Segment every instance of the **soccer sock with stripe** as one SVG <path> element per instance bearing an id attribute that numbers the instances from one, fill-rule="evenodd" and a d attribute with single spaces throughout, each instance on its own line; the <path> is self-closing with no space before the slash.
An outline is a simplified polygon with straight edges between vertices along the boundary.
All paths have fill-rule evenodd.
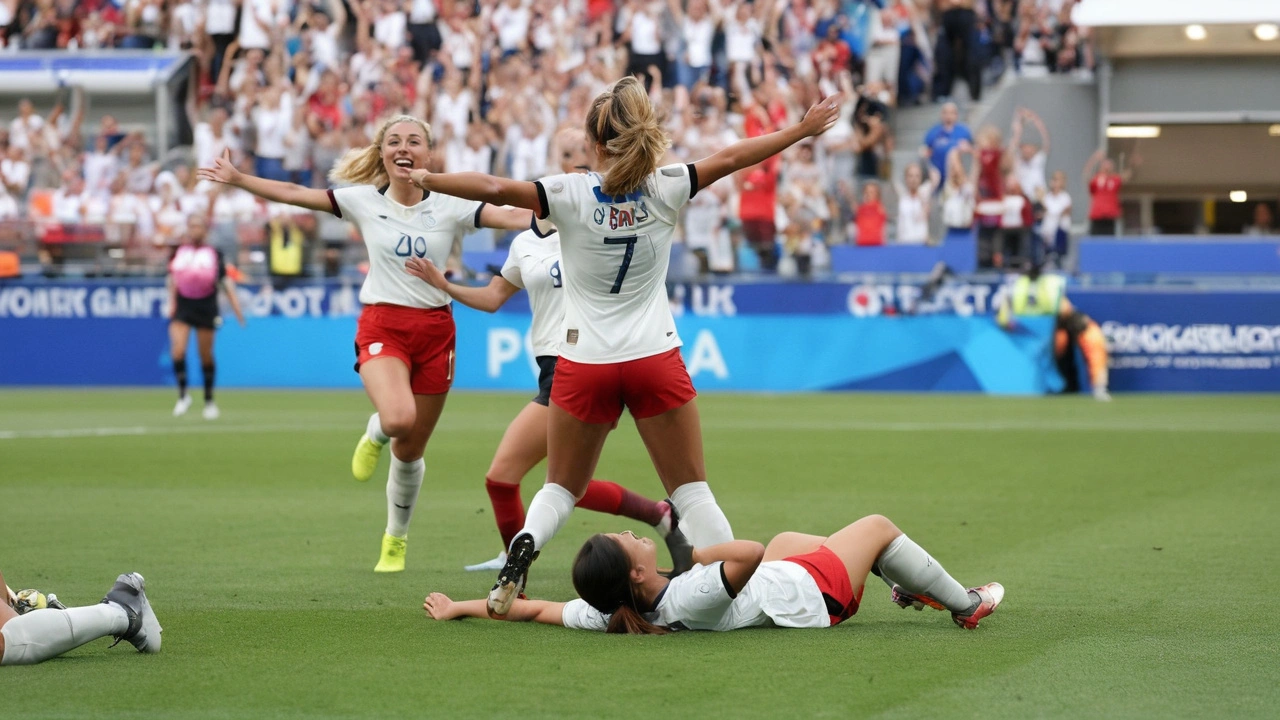
<path id="1" fill-rule="evenodd" d="M 566 523 L 576 503 L 576 499 L 572 493 L 562 486 L 547 482 L 533 498 L 528 509 L 524 526 L 519 534 L 528 533 L 533 537 L 535 550 L 541 549 Z"/>
<path id="2" fill-rule="evenodd" d="M 99 638 L 122 634 L 127 631 L 129 624 L 127 612 L 117 603 L 102 603 L 90 606 L 70 608 L 66 610 L 44 609 L 10 619 L 0 630 L 3 636 L 5 648 L 0 664 L 7 665 L 35 664 L 57 656 Z"/>
<path id="3" fill-rule="evenodd" d="M 890 580 L 912 594 L 925 595 L 939 602 L 952 611 L 963 614 L 970 611 L 974 604 L 973 598 L 965 588 L 948 574 L 943 567 L 916 543 L 904 534 L 892 541 L 876 560 L 879 573 L 886 581 Z"/>
<path id="4" fill-rule="evenodd" d="M 660 524 L 666 514 L 660 504 L 637 494 L 611 481 L 599 480 L 591 480 L 583 496 L 577 503 L 577 507 L 598 512 L 622 516 L 637 520 L 656 527 Z"/>
<path id="5" fill-rule="evenodd" d="M 677 488 L 671 495 L 671 501 L 679 516 L 680 529 L 695 549 L 703 548 L 734 540 L 733 533 L 727 517 L 719 507 L 707 483 L 703 482 L 688 483 Z"/>
<path id="6" fill-rule="evenodd" d="M 502 548 L 508 548 L 515 536 L 525 526 L 525 510 L 522 500 L 519 485 L 515 484 L 497 482 L 486 478 L 485 487 L 490 498 L 496 523 L 502 539 Z"/>
<path id="7" fill-rule="evenodd" d="M 408 463 L 397 458 L 392 454 L 386 491 L 387 499 L 388 518 L 386 533 L 393 536 L 402 538 L 407 536 L 410 523 L 425 473 L 425 461 L 421 458 Z"/>
<path id="8" fill-rule="evenodd" d="M 177 383 L 180 398 L 185 397 L 187 393 L 188 378 L 186 362 L 185 358 L 178 359 L 176 357 L 173 361 L 173 369 Z"/>
<path id="9" fill-rule="evenodd" d="M 215 364 L 211 362 L 207 364 L 202 364 L 202 373 L 204 388 L 204 399 L 206 403 L 213 401 L 213 391 L 216 373 Z"/>

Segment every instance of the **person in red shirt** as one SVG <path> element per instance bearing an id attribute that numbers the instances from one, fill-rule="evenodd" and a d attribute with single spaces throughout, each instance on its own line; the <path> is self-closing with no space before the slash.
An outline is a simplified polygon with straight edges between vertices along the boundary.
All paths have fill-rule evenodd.
<path id="1" fill-rule="evenodd" d="M 740 192 L 739 205 L 739 215 L 744 236 L 759 257 L 762 272 L 776 272 L 778 258 L 776 244 L 776 227 L 775 223 L 777 184 L 780 164 L 778 156 L 774 156 L 759 164 L 745 170 L 738 176 Z"/>
<path id="2" fill-rule="evenodd" d="M 1007 152 L 999 128 L 988 125 L 978 131 L 975 157 L 976 193 L 975 221 L 978 231 L 977 238 L 978 268 L 988 268 L 998 266 L 996 243 L 1000 234 L 1001 222 L 1005 210 L 1004 197 L 1004 177 L 1011 164 L 1011 159 Z"/>
<path id="3" fill-rule="evenodd" d="M 884 242 L 884 230 L 887 220 L 887 212 L 881 200 L 880 185 L 875 182 L 868 182 L 863 185 L 862 200 L 856 211 L 855 221 L 857 230 L 856 246 L 882 246 Z"/>
<path id="4" fill-rule="evenodd" d="M 1115 172 L 1115 167 L 1111 160 L 1106 157 L 1105 149 L 1098 149 L 1084 166 L 1083 175 L 1088 187 L 1091 198 L 1089 217 L 1091 235 L 1113 236 L 1117 234 L 1117 221 L 1120 215 L 1120 202 L 1119 197 L 1123 184 L 1129 181 L 1132 175 L 1132 166 L 1120 173 Z M 1130 165 L 1135 167 L 1141 163 L 1141 159 L 1135 154 Z"/>

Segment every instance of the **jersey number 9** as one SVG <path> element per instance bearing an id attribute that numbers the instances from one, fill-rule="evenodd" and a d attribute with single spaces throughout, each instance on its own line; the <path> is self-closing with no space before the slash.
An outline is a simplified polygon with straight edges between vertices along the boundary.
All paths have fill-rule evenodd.
<path id="1" fill-rule="evenodd" d="M 413 256 L 424 259 L 427 255 L 427 244 L 425 238 L 420 236 L 413 238 L 406 234 L 401 234 L 397 242 L 395 249 L 395 255 L 399 257 L 408 257 Z"/>

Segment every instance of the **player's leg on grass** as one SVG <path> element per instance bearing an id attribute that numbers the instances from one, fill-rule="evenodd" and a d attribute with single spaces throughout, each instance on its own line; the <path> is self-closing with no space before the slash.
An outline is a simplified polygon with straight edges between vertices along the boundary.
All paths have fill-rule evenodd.
<path id="1" fill-rule="evenodd" d="M 187 393 L 188 376 L 187 372 L 186 359 L 191 327 L 185 323 L 178 320 L 172 320 L 169 324 L 170 349 L 173 368 L 178 389 L 178 399 L 172 414 L 177 417 L 186 413 L 190 407 L 191 401 Z"/>
<path id="2" fill-rule="evenodd" d="M 375 472 L 382 448 L 394 437 L 408 434 L 413 427 L 416 417 L 416 407 L 410 381 L 410 369 L 406 361 L 393 355 L 368 360 L 360 365 L 359 373 L 366 392 L 374 406 L 375 412 L 369 419 L 365 432 L 360 439 L 352 459 L 352 471 L 355 478 L 362 482 L 369 480 Z"/>
<path id="3" fill-rule="evenodd" d="M 502 543 L 502 551 L 495 560 L 468 566 L 466 570 L 498 570 L 505 564 L 506 550 L 525 523 L 525 510 L 520 492 L 520 484 L 524 476 L 547 456 L 547 408 L 535 402 L 529 402 L 506 428 L 485 477 L 485 487 L 490 499 Z"/>
<path id="4" fill-rule="evenodd" d="M 448 393 L 412 395 L 415 406 L 415 420 L 408 433 L 391 438 L 391 461 L 386 491 L 388 519 L 379 561 L 374 572 L 398 572 L 404 569 L 408 531 L 425 474 L 424 450 L 443 411 Z"/>
<path id="5" fill-rule="evenodd" d="M 92 606 L 32 611 L 20 616 L 5 604 L 0 603 L 0 665 L 35 664 L 62 654 L 94 640 L 109 636 L 130 642 L 141 652 L 157 653 L 161 645 L 161 628 L 146 597 L 143 576 L 133 573 L 119 576 L 114 586 L 101 603 Z"/>
<path id="6" fill-rule="evenodd" d="M 219 412 L 214 400 L 213 393 L 216 370 L 214 355 L 215 330 L 211 328 L 196 328 L 198 350 L 201 361 L 204 390 L 204 408 L 203 417 L 210 420 L 218 418 Z"/>
<path id="7" fill-rule="evenodd" d="M 700 420 L 695 399 L 681 406 L 652 417 L 636 418 L 636 426 L 662 483 L 679 515 L 682 531 L 696 549 L 734 540 L 731 526 L 707 484 Z"/>

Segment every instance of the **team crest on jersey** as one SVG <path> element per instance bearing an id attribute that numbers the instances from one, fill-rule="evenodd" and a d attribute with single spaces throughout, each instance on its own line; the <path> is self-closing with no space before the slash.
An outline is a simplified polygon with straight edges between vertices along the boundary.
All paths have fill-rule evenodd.
<path id="1" fill-rule="evenodd" d="M 421 219 L 424 225 L 428 228 L 435 228 L 437 221 L 429 210 L 421 213 Z"/>
<path id="2" fill-rule="evenodd" d="M 562 182 L 555 182 L 549 188 L 552 193 L 559 193 L 563 191 L 565 187 Z"/>

